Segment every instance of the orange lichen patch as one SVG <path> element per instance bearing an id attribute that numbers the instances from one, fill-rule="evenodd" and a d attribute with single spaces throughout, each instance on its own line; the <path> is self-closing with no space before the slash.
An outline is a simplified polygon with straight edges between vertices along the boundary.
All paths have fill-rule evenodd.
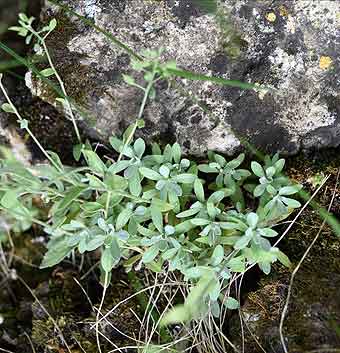
<path id="1" fill-rule="evenodd" d="M 265 17 L 266 17 L 266 19 L 270 22 L 275 22 L 276 18 L 276 16 L 274 12 L 271 12 L 267 13 Z"/>
<path id="2" fill-rule="evenodd" d="M 319 62 L 319 67 L 324 70 L 328 69 L 331 65 L 333 61 L 332 61 L 331 57 L 327 56 L 321 56 Z"/>

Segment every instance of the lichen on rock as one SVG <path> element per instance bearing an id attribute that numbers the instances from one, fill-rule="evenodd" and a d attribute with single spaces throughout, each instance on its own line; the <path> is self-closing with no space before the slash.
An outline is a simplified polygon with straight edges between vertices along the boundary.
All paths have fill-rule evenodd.
<path id="1" fill-rule="evenodd" d="M 177 79 L 177 86 L 159 85 L 157 99 L 148 103 L 144 115 L 146 126 L 141 134 L 150 138 L 178 141 L 189 154 L 200 155 L 210 148 L 230 155 L 240 149 L 241 141 L 245 138 L 257 147 L 270 152 L 278 151 L 288 154 L 295 154 L 301 149 L 310 149 L 340 145 L 339 91 L 339 70 L 340 32 L 336 15 L 339 11 L 337 2 L 331 1 L 288 2 L 284 1 L 269 2 L 239 1 L 230 0 L 221 3 L 219 13 L 229 14 L 227 18 L 232 24 L 228 31 L 223 27 L 227 22 L 199 7 L 195 1 L 147 1 L 63 0 L 63 4 L 94 22 L 98 26 L 111 33 L 136 52 L 149 48 L 165 48 L 163 60 L 175 59 L 179 67 L 203 74 L 261 84 L 271 88 L 268 92 L 236 89 L 213 84 Z M 47 1 L 42 18 L 58 17 L 60 24 L 50 45 L 70 96 L 86 109 L 94 124 L 84 124 L 87 133 L 104 141 L 112 134 L 119 134 L 136 116 L 141 99 L 141 92 L 123 82 L 121 74 L 131 73 L 129 56 L 120 48 L 114 45 L 102 34 Z M 229 54 L 220 36 L 230 34 L 230 28 L 234 29 L 240 44 L 238 58 Z M 38 95 L 48 100 L 40 90 Z M 61 35 L 66 29 L 70 29 L 65 36 Z"/>

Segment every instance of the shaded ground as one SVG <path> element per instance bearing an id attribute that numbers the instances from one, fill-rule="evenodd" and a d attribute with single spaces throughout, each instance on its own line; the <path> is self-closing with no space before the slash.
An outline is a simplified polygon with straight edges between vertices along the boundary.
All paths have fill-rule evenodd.
<path id="1" fill-rule="evenodd" d="M 95 331 L 89 329 L 95 320 L 95 314 L 92 307 L 93 303 L 98 306 L 101 298 L 102 288 L 97 277 L 98 271 L 89 271 L 89 260 L 93 266 L 93 259 L 86 258 L 82 271 L 79 271 L 80 259 L 76 260 L 74 264 L 66 262 L 49 271 L 37 269 L 41 259 L 43 247 L 36 243 L 37 238 L 33 238 L 31 234 L 23 234 L 13 239 L 15 243 L 14 259 L 12 269 L 13 278 L 5 278 L 1 275 L 0 304 L 0 314 L 4 321 L 0 328 L 0 348 L 15 352 L 30 352 L 32 343 L 37 352 L 62 352 L 66 349 L 65 340 L 72 351 L 78 352 L 81 346 L 87 353 L 98 352 L 96 341 Z M 125 346 L 127 341 L 122 334 L 138 337 L 140 326 L 129 307 L 138 313 L 139 309 L 139 304 L 137 300 L 131 300 L 128 306 L 122 305 L 99 326 L 100 331 L 113 342 L 119 346 Z M 133 293 L 126 274 L 120 270 L 116 270 L 104 304 L 103 313 Z M 105 344 L 105 338 L 101 347 L 106 350 L 113 348 L 111 344 Z"/>
<path id="2" fill-rule="evenodd" d="M 283 332 L 290 352 L 303 352 L 322 349 L 327 352 L 340 347 L 340 302 L 339 298 L 340 278 L 340 243 L 329 226 L 325 226 L 313 248 L 303 263 L 294 281 L 288 313 L 285 320 Z M 283 353 L 279 336 L 279 324 L 288 291 L 291 271 L 276 265 L 270 275 L 261 277 L 256 289 L 250 292 L 245 298 L 245 302 L 242 309 L 249 329 L 267 352 Z M 315 191 L 320 180 L 330 173 L 330 178 L 323 189 L 318 193 L 317 200 L 323 207 L 327 208 L 332 197 L 339 165 L 339 151 L 334 150 L 318 154 L 318 160 L 306 157 L 291 159 L 289 163 L 288 175 L 305 186 L 311 193 Z M 289 257 L 295 267 L 319 231 L 322 221 L 313 207 L 308 207 L 302 214 L 282 242 L 280 247 Z M 249 332 L 245 327 L 245 340 L 248 353 L 263 352 Z M 338 183 L 335 193 L 335 198 L 331 210 L 336 217 L 340 219 L 340 187 Z M 234 337 L 238 340 L 240 327 L 238 319 L 232 329 Z M 282 227 L 283 231 L 287 225 Z"/>

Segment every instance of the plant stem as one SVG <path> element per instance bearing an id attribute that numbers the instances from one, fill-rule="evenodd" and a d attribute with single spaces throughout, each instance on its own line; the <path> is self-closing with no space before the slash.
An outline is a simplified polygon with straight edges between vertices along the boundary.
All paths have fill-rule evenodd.
<path id="1" fill-rule="evenodd" d="M 156 75 L 155 68 L 153 68 L 152 77 L 152 78 L 149 82 L 145 90 L 144 96 L 142 102 L 137 119 L 141 119 L 142 118 L 146 103 L 152 88 L 153 87 L 155 75 Z"/>
<path id="2" fill-rule="evenodd" d="M 60 172 L 62 171 L 60 168 L 54 161 L 40 143 L 31 130 L 27 127 L 24 128 L 39 148 L 45 156 L 56 169 Z M 2 74 L 0 74 L 0 87 L 8 103 L 11 107 L 14 113 L 17 117 L 19 122 L 21 122 L 24 120 L 19 113 L 17 109 L 13 103 L 8 95 L 6 90 L 2 82 Z"/>
<path id="3" fill-rule="evenodd" d="M 107 220 L 109 212 L 109 208 L 111 197 L 111 192 L 109 191 L 108 190 L 107 197 L 105 211 L 105 217 Z"/>
<path id="4" fill-rule="evenodd" d="M 128 146 L 132 139 L 135 133 L 138 126 L 138 121 L 142 118 L 147 101 L 154 83 L 154 79 L 156 74 L 155 66 L 154 68 L 153 66 L 152 77 L 144 91 L 144 94 L 142 102 L 139 111 L 136 121 L 130 134 L 124 144 L 122 150 L 119 155 L 117 162 L 118 162 L 122 159 L 123 155 L 123 151 L 125 150 L 126 146 Z"/>
<path id="5" fill-rule="evenodd" d="M 99 325 L 101 312 L 104 302 L 108 286 L 109 274 L 108 272 L 105 272 L 104 286 L 101 300 L 100 305 L 97 311 L 95 328 L 96 334 L 96 338 L 98 350 L 99 353 L 102 353 L 101 346 L 100 348 L 99 331 Z"/>
<path id="6" fill-rule="evenodd" d="M 44 37 L 41 37 L 39 33 L 38 33 L 30 26 L 26 27 L 31 33 L 37 37 L 43 47 L 45 53 L 49 64 L 52 69 L 54 72 L 54 74 L 57 79 L 65 99 L 66 104 L 65 104 L 72 122 L 79 143 L 83 143 L 82 142 L 79 130 L 76 121 L 75 117 L 72 110 L 64 84 L 64 83 L 54 65 L 48 50 L 45 40 L 50 33 L 51 31 L 47 33 Z"/>

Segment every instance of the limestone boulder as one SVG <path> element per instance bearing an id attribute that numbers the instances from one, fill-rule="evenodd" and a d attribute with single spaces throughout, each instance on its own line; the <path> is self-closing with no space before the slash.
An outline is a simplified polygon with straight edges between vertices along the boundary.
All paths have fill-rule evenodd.
<path id="1" fill-rule="evenodd" d="M 150 48 L 164 48 L 163 60 L 176 59 L 178 67 L 202 74 L 264 85 L 271 89 L 267 91 L 246 90 L 204 82 L 176 79 L 176 85 L 169 85 L 164 82 L 158 84 L 156 98 L 147 104 L 144 115 L 146 125 L 140 134 L 149 140 L 178 141 L 189 154 L 202 155 L 208 148 L 228 154 L 233 154 L 242 148 L 242 140 L 246 139 L 258 148 L 271 152 L 279 151 L 285 154 L 294 154 L 301 150 L 335 146 L 340 145 L 340 99 L 339 95 L 340 79 L 339 61 L 340 43 L 340 7 L 338 1 L 275 1 L 227 0 L 220 3 L 215 13 L 208 13 L 200 1 L 188 0 L 141 1 L 137 0 L 65 0 L 61 3 L 85 17 L 110 33 L 137 53 Z M 127 85 L 122 78 L 122 74 L 132 74 L 129 54 L 109 41 L 105 36 L 55 5 L 47 1 L 42 14 L 43 23 L 53 17 L 58 20 L 59 26 L 49 40 L 49 46 L 58 69 L 65 83 L 67 92 L 86 112 L 86 117 L 81 125 L 84 132 L 105 142 L 113 134 L 118 134 L 135 119 L 142 99 L 141 91 Z M 33 93 L 54 105 L 54 94 L 50 95 L 32 75 L 28 73 L 26 80 Z"/>

